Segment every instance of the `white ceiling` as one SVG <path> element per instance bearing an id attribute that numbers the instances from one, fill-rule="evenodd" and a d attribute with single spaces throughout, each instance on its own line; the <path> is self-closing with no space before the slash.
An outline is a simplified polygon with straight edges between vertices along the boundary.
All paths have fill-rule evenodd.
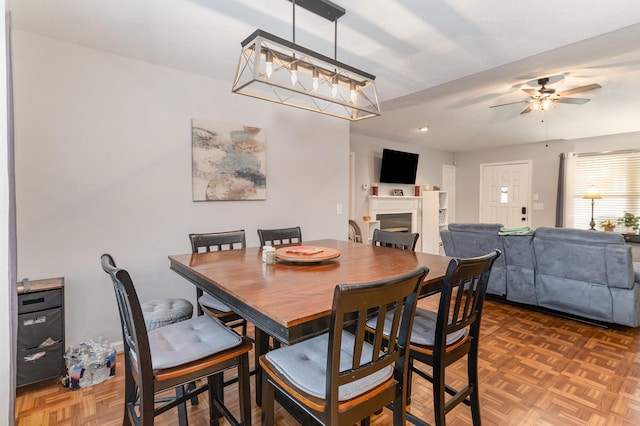
<path id="1" fill-rule="evenodd" d="M 640 2 L 625 0 L 591 1 L 577 0 L 334 0 L 347 11 L 338 22 L 337 59 L 377 76 L 376 81 L 384 115 L 352 124 L 354 132 L 451 151 L 459 151 L 558 139 L 568 139 L 640 131 Z M 8 0 L 14 29 L 52 38 L 218 79 L 232 82 L 240 52 L 240 42 L 258 28 L 292 41 L 292 2 L 280 0 Z M 560 91 L 594 82 L 603 88 L 573 96 L 593 99 L 585 105 L 560 104 L 546 113 L 519 114 L 526 104 L 489 109 L 491 105 L 520 101 L 529 98 L 520 88 L 535 87 L 536 78 L 555 75 L 552 86 Z M 333 57 L 334 45 L 334 24 L 298 6 L 296 10 L 296 43 Z M 432 129 L 425 134 L 416 130 L 425 124 Z"/>

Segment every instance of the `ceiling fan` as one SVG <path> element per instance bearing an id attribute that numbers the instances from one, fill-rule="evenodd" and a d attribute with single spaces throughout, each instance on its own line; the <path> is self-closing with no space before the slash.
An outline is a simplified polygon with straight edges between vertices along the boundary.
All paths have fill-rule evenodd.
<path id="1" fill-rule="evenodd" d="M 526 103 L 530 104 L 519 114 L 524 114 L 533 111 L 542 111 L 550 109 L 557 103 L 577 104 L 581 105 L 590 101 L 590 99 L 582 98 L 568 98 L 565 96 L 596 89 L 601 88 L 600 84 L 591 84 L 574 88 L 561 92 L 556 92 L 555 89 L 545 87 L 549 82 L 549 77 L 537 79 L 537 83 L 541 86 L 539 89 L 521 89 L 530 96 L 530 99 L 514 102 L 491 106 L 492 108 L 522 103 Z"/>

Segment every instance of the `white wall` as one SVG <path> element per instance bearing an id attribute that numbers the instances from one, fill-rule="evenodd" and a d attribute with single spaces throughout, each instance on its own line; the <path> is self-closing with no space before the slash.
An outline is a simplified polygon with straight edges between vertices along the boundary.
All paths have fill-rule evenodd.
<path id="1" fill-rule="evenodd" d="M 532 160 L 532 194 L 538 194 L 538 199 L 534 202 L 544 204 L 544 210 L 531 210 L 531 226 L 535 228 L 545 226 L 555 227 L 555 219 L 559 158 L 560 153 L 567 152 L 585 153 L 612 150 L 637 149 L 640 145 L 640 133 L 628 133 L 571 140 L 562 140 L 515 146 L 486 150 L 457 153 L 455 157 L 457 164 L 457 193 L 456 222 L 479 222 L 480 164 L 521 160 Z"/>
<path id="2" fill-rule="evenodd" d="M 195 287 L 169 270 L 167 255 L 191 252 L 187 233 L 246 229 L 248 246 L 258 246 L 257 229 L 301 225 L 304 239 L 347 238 L 349 122 L 230 93 L 231 81 L 218 81 L 16 31 L 14 38 L 18 247 L 18 276 L 33 279 L 65 276 L 67 345 L 102 336 L 113 341 L 121 340 L 116 304 L 110 281 L 100 268 L 99 256 L 108 251 L 119 265 L 130 271 L 142 300 L 166 296 L 185 297 L 195 303 Z M 190 119 L 199 118 L 266 128 L 267 142 L 267 201 L 192 202 L 191 194 L 191 152 Z M 336 204 L 344 205 L 344 215 L 336 215 Z"/>
<path id="3" fill-rule="evenodd" d="M 9 159 L 9 148 L 7 99 L 8 95 L 7 84 L 7 65 L 5 29 L 5 15 L 3 14 L 0 25 L 0 42 L 3 47 L 0 56 L 0 99 L 4 100 L 0 105 L 0 151 L 0 273 L 0 322 L 0 341 L 4 343 L 0 352 L 0 425 L 14 425 L 15 380 L 14 369 L 16 347 L 14 330 L 16 321 L 15 302 L 16 295 L 12 277 L 14 272 L 12 269 L 14 257 L 11 251 L 11 241 L 9 229 L 11 225 L 10 214 L 12 203 L 10 192 Z M 0 0 L 0 8 L 6 13 L 6 5 L 4 0 Z"/>
<path id="4" fill-rule="evenodd" d="M 406 195 L 414 195 L 414 185 L 387 184 L 379 184 L 381 157 L 383 149 L 386 148 L 419 154 L 418 170 L 416 176 L 416 184 L 420 185 L 422 191 L 425 184 L 442 186 L 442 164 L 453 164 L 453 153 L 431 149 L 401 142 L 392 141 L 353 133 L 351 133 L 350 150 L 355 153 L 355 175 L 354 218 L 359 221 L 363 215 L 368 215 L 368 200 L 367 196 L 371 194 L 371 190 L 362 190 L 362 184 L 369 184 L 378 183 L 380 195 L 390 195 L 390 191 L 395 188 L 401 188 Z"/>

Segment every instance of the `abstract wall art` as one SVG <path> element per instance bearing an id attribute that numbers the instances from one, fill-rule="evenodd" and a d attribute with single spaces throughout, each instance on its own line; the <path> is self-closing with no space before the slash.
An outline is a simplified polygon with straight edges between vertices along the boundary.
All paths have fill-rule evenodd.
<path id="1" fill-rule="evenodd" d="M 266 200 L 266 131 L 260 128 L 198 119 L 192 119 L 192 192 L 194 201 L 237 200 Z"/>

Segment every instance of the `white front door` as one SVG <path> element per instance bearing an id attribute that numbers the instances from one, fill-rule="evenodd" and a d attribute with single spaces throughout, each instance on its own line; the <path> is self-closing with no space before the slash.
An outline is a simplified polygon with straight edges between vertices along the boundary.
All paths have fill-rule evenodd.
<path id="1" fill-rule="evenodd" d="M 507 227 L 530 226 L 530 177 L 531 161 L 522 161 L 524 162 L 481 164 L 480 203 L 480 223 L 500 223 Z"/>

